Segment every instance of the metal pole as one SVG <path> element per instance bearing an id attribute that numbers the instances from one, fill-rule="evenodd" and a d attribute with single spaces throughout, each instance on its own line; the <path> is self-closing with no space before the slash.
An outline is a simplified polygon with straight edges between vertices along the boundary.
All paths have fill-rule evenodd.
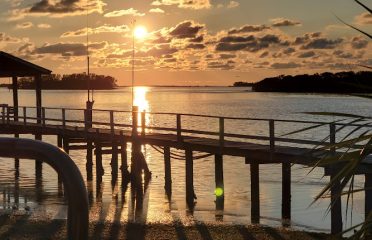
<path id="1" fill-rule="evenodd" d="M 135 56 L 135 39 L 134 32 L 135 24 L 136 22 L 134 18 L 132 21 L 132 29 L 133 27 L 132 32 L 132 87 L 131 92 L 132 96 L 131 100 L 132 102 L 132 106 L 134 106 L 134 74 L 135 62 L 134 64 Z"/>

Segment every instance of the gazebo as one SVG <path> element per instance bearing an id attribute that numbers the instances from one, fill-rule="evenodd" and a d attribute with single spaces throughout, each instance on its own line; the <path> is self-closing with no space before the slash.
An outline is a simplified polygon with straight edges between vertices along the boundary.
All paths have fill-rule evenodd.
<path id="1" fill-rule="evenodd" d="M 2 51 L 0 51 L 0 78 L 12 78 L 13 103 L 14 109 L 14 115 L 15 119 L 18 119 L 18 83 L 17 81 L 18 77 L 33 77 L 35 82 L 37 115 L 38 121 L 40 124 L 42 103 L 41 90 L 41 79 L 42 75 L 49 75 L 52 71 L 24 60 Z M 36 136 L 36 140 L 40 138 L 39 136 Z"/>

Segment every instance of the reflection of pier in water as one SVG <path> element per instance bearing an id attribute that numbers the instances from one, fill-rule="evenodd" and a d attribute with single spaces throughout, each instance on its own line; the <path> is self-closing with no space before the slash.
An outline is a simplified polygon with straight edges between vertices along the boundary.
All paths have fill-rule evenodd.
<path id="1" fill-rule="evenodd" d="M 31 107 L 21 107 L 16 111 L 11 111 L 11 107 L 3 105 L 2 114 L 0 118 L 0 134 L 29 134 L 52 135 L 57 136 L 57 144 L 68 152 L 75 150 L 87 150 L 87 156 L 86 168 L 87 172 L 88 188 L 93 188 L 89 181 L 93 181 L 93 156 L 95 154 L 96 198 L 95 204 L 99 204 L 102 197 L 102 177 L 104 173 L 102 155 L 111 154 L 111 183 L 113 193 L 117 196 L 119 169 L 121 170 L 121 179 L 123 183 L 136 179 L 131 185 L 130 197 L 126 200 L 129 206 L 128 215 L 128 220 L 137 221 L 146 219 L 146 195 L 149 191 L 143 181 L 142 172 L 144 161 L 131 157 L 130 172 L 128 161 L 127 145 L 130 143 L 132 147 L 132 154 L 143 145 L 149 145 L 164 155 L 165 190 L 170 199 L 172 191 L 171 159 L 183 159 L 185 163 L 186 202 L 192 215 L 194 203 L 193 161 L 215 154 L 216 210 L 216 220 L 222 220 L 222 212 L 224 208 L 223 157 L 225 155 L 245 157 L 245 163 L 250 165 L 251 181 L 251 220 L 255 223 L 259 222 L 260 216 L 259 165 L 264 164 L 282 164 L 282 218 L 287 220 L 291 219 L 291 164 L 311 165 L 320 156 L 309 156 L 309 151 L 313 145 L 331 144 L 336 142 L 336 127 L 370 127 L 355 124 L 284 120 L 223 117 L 186 114 L 156 113 L 133 111 L 120 111 L 89 109 L 41 108 L 41 117 L 35 117 L 36 109 Z M 322 141 L 280 137 L 276 136 L 275 130 L 283 123 L 290 124 L 301 124 L 305 126 L 328 125 L 330 138 L 330 142 L 326 143 Z M 227 121 L 233 122 L 238 121 L 266 123 L 268 127 L 268 135 L 249 135 L 225 132 L 225 125 Z M 342 227 L 341 206 L 341 198 L 338 193 L 340 189 L 332 189 L 332 207 L 331 211 L 333 232 L 339 231 Z M 217 121 L 218 132 L 190 129 L 184 126 L 186 118 L 198 118 L 200 122 Z M 164 116 L 175 120 L 175 127 L 158 126 L 147 124 L 145 120 L 149 116 Z M 371 172 L 368 164 L 362 164 L 357 174 L 364 174 L 368 180 Z M 325 168 L 325 173 L 330 176 L 335 173 L 329 168 Z M 184 151 L 184 155 L 175 153 L 171 149 L 179 149 Z M 115 210 L 114 219 L 120 214 L 120 208 Z M 366 213 L 372 208 L 366 201 Z M 128 186 L 122 184 L 121 189 L 124 193 Z M 371 193 L 367 188 L 366 199 Z M 89 194 L 91 200 L 93 195 L 91 190 Z M 41 175 L 40 168 L 36 175 Z M 15 117 L 14 112 L 20 113 Z M 121 193 L 124 200 L 125 194 Z M 283 221 L 284 225 L 289 222 Z"/>

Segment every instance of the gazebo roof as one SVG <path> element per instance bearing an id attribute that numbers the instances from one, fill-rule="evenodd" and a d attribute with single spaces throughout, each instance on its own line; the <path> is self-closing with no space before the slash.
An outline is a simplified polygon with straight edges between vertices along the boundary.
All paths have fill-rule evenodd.
<path id="1" fill-rule="evenodd" d="M 0 77 L 24 77 L 29 76 L 46 75 L 51 74 L 52 71 L 24 60 L 2 51 L 0 51 Z"/>

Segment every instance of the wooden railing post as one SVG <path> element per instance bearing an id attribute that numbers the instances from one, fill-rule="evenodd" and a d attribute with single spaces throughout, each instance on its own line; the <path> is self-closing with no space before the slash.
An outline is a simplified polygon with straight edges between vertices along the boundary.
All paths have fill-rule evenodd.
<path id="1" fill-rule="evenodd" d="M 138 106 L 133 106 L 132 109 L 132 136 L 137 136 L 138 134 L 138 129 L 137 131 L 138 123 Z"/>
<path id="2" fill-rule="evenodd" d="M 333 234 L 337 234 L 342 232 L 342 218 L 341 197 L 341 192 L 342 190 L 339 181 L 336 181 L 331 188 L 331 233 Z M 336 126 L 333 122 L 330 125 L 330 144 L 333 145 L 336 143 Z M 337 174 L 337 170 L 333 167 L 331 167 L 331 181 Z M 336 152 L 334 146 L 331 146 L 330 151 L 333 156 Z"/>
<path id="3" fill-rule="evenodd" d="M 62 125 L 64 129 L 66 126 L 66 112 L 64 108 L 62 108 Z"/>
<path id="4" fill-rule="evenodd" d="M 46 108 L 42 107 L 42 116 L 41 114 L 42 120 L 42 125 L 45 126 L 46 124 L 46 119 L 45 121 L 46 115 L 45 109 Z"/>
<path id="5" fill-rule="evenodd" d="M 2 123 L 5 124 L 5 105 L 2 105 Z"/>
<path id="6" fill-rule="evenodd" d="M 114 113 L 111 109 L 110 112 L 110 123 L 111 135 L 113 138 L 114 134 L 115 127 L 114 118 Z"/>
<path id="7" fill-rule="evenodd" d="M 182 133 L 181 118 L 181 114 L 177 114 L 176 117 L 177 115 L 177 138 L 178 142 L 182 142 Z"/>
<path id="8" fill-rule="evenodd" d="M 23 120 L 25 126 L 27 122 L 27 111 L 26 107 L 23 107 Z"/>
<path id="9" fill-rule="evenodd" d="M 146 115 L 146 111 L 144 109 L 141 113 L 141 135 L 144 136 L 145 136 L 146 128 L 146 117 L 145 119 Z"/>
<path id="10" fill-rule="evenodd" d="M 7 122 L 9 125 L 10 121 L 10 108 L 11 107 L 7 106 Z"/>
<path id="11" fill-rule="evenodd" d="M 275 123 L 273 119 L 272 119 L 270 120 L 269 121 L 269 127 L 270 143 L 270 148 L 271 158 L 272 156 L 275 151 Z"/>
<path id="12" fill-rule="evenodd" d="M 220 146 L 223 147 L 224 145 L 224 119 L 225 118 L 221 117 L 219 119 L 219 138 Z"/>

